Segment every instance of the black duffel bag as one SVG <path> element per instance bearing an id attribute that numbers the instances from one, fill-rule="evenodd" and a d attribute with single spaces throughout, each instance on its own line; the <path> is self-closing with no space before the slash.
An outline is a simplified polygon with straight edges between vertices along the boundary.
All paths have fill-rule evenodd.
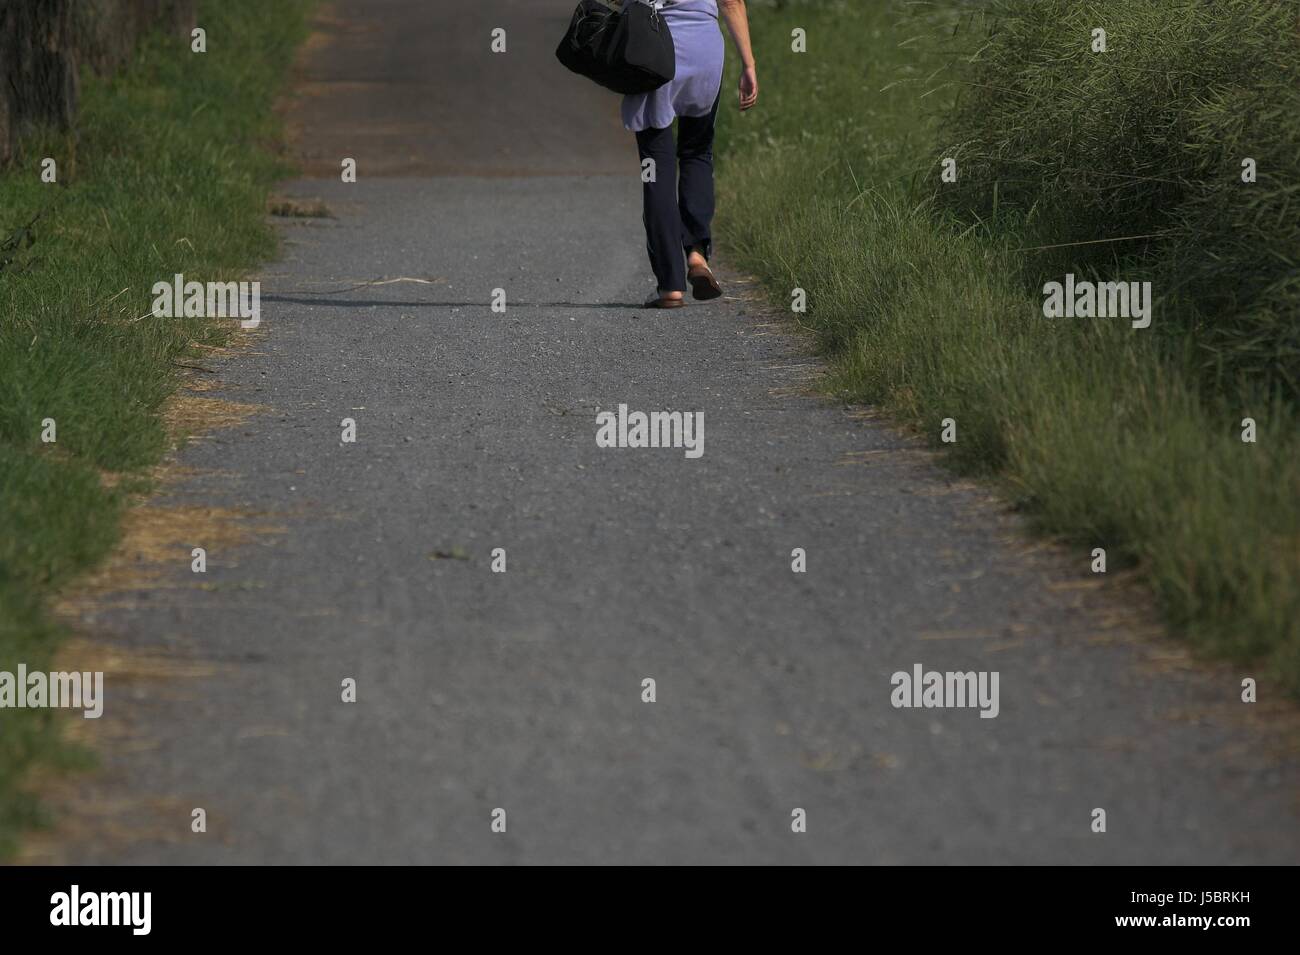
<path id="1" fill-rule="evenodd" d="M 565 67 L 617 93 L 632 94 L 653 91 L 673 79 L 675 72 L 675 52 L 671 33 L 664 19 L 648 0 L 625 0 L 621 10 L 614 10 L 601 0 L 580 0 L 569 27 L 556 52 L 557 57 Z"/>

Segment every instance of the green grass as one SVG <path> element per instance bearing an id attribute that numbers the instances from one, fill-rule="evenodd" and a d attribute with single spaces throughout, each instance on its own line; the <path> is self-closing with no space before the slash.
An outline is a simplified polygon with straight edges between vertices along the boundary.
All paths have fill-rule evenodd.
<path id="1" fill-rule="evenodd" d="M 110 80 L 84 76 L 82 106 L 75 131 L 65 134 L 35 132 L 24 139 L 14 165 L 0 173 L 0 237 L 15 236 L 0 276 L 0 670 L 48 667 L 60 633 L 46 613 L 50 594 L 104 557 L 116 539 L 124 491 L 104 486 L 102 472 L 138 472 L 159 460 L 169 443 L 159 410 L 177 385 L 177 363 L 201 345 L 220 344 L 228 330 L 208 321 L 149 317 L 152 284 L 180 272 L 199 281 L 233 279 L 274 252 L 276 239 L 264 216 L 269 187 L 285 171 L 276 153 L 279 131 L 271 107 L 304 32 L 310 0 L 209 0 L 200 6 L 209 52 L 195 55 L 184 38 L 154 37 L 143 44 L 135 60 Z M 66 757 L 50 711 L 4 710 L 0 735 L 0 856 L 12 851 L 21 828 L 39 822 L 39 806 L 21 789 L 24 773 L 39 761 Z M 58 162 L 58 184 L 40 182 L 41 160 L 48 155 Z M 42 420 L 56 420 L 57 442 L 41 443 Z"/>
<path id="2" fill-rule="evenodd" d="M 754 114 L 723 111 L 718 151 L 720 239 L 735 260 L 762 279 L 775 301 L 789 308 L 794 287 L 808 291 L 809 311 L 797 316 L 833 363 L 832 390 L 845 399 L 879 404 L 938 443 L 942 418 L 957 420 L 958 443 L 942 446 L 952 467 L 996 481 L 1043 532 L 1075 544 L 1082 569 L 1093 546 L 1107 548 L 1109 569 L 1134 568 L 1151 587 L 1174 631 L 1208 653 L 1232 658 L 1291 694 L 1300 693 L 1300 421 L 1295 402 L 1294 343 L 1299 321 L 1300 110 L 1290 110 L 1300 49 L 1295 26 L 1265 0 L 1205 4 L 1194 0 L 997 0 L 998 18 L 985 18 L 969 3 L 824 2 L 750 3 L 763 97 Z M 1044 319 L 1042 283 L 1075 273 L 1156 283 L 1153 328 L 1133 331 L 1123 319 Z M 1112 70 L 1083 55 L 1093 23 L 1109 28 Z M 1140 232 L 1163 232 L 1158 240 L 1022 252 L 1037 246 L 1108 239 Z M 1170 180 L 1103 189 L 1100 181 L 1135 172 Z M 1258 190 L 1240 183 L 1240 156 L 1260 159 Z M 958 184 L 940 183 L 940 161 L 958 158 Z M 1240 441 L 1242 417 L 1259 422 L 1258 443 Z M 808 54 L 791 53 L 790 32 L 807 30 Z M 1155 30 L 1153 8 L 1180 24 L 1176 30 Z"/>
<path id="3" fill-rule="evenodd" d="M 1153 280 L 1163 318 L 1154 332 L 1188 355 L 1211 393 L 1271 386 L 1300 399 L 1300 64 L 1300 9 L 1286 0 L 1164 0 L 1154 3 L 1084 0 L 998 0 L 992 15 L 977 22 L 981 49 L 961 79 L 961 96 L 944 129 L 963 172 L 957 186 L 938 190 L 935 196 L 967 221 L 990 219 L 995 204 L 1022 221 L 1029 245 L 1091 242 L 1052 255 L 1028 257 L 1031 274 L 1066 265 L 1078 271 L 1139 273 Z M 1107 53 L 1093 53 L 1086 41 L 1095 26 L 1107 29 Z M 1242 182 L 1242 162 L 1247 156 L 1257 163 L 1257 181 Z M 1095 242 L 1121 236 L 1151 236 L 1140 240 Z"/>

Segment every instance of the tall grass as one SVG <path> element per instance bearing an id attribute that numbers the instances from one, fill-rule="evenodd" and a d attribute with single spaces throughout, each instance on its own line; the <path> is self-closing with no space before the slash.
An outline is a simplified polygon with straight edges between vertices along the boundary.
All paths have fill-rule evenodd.
<path id="1" fill-rule="evenodd" d="M 1294 328 L 1295 286 L 1278 264 L 1291 261 L 1295 221 L 1281 221 L 1298 181 L 1264 180 L 1265 164 L 1285 170 L 1300 152 L 1296 124 L 1277 126 L 1247 154 L 1261 160 L 1258 192 L 1240 182 L 1239 140 L 1228 138 L 1213 156 L 1214 133 L 1189 142 L 1192 159 L 1167 140 L 1171 123 L 1195 132 L 1228 93 L 1253 100 L 1266 117 L 1287 101 L 1268 69 L 1234 70 L 1226 53 L 1194 96 L 1178 82 L 1114 80 L 1127 94 L 1125 143 L 1071 155 L 1063 137 L 1106 126 L 1093 84 L 1063 78 L 1062 71 L 1095 69 L 1052 54 L 1066 44 L 1087 51 L 1091 25 L 1110 25 L 1111 51 L 1173 41 L 1132 26 L 1189 4 L 1143 0 L 1027 0 L 995 5 L 995 27 L 970 4 L 792 2 L 751 6 L 763 100 L 752 115 L 724 111 L 718 149 L 720 242 L 788 308 L 793 287 L 808 290 L 809 311 L 799 316 L 833 362 L 833 389 L 847 399 L 881 404 L 937 442 L 942 418 L 957 419 L 958 441 L 944 446 L 951 466 L 996 480 L 1043 531 L 1077 544 L 1082 568 L 1094 546 L 1107 549 L 1109 570 L 1132 566 L 1150 584 L 1174 630 L 1206 651 L 1243 661 L 1294 694 L 1300 690 L 1300 418 L 1289 395 L 1285 325 Z M 1041 284 L 1068 271 L 1185 284 L 1159 299 L 1151 335 L 1116 319 L 1044 319 Z M 1255 50 L 1284 48 L 1247 33 L 1277 29 L 1276 3 L 1233 0 L 1241 42 Z M 1103 190 L 1104 173 L 1150 176 L 1150 154 L 1164 156 L 1158 171 L 1180 183 L 1176 201 L 1163 183 Z M 1020 116 L 1021 95 L 987 104 L 970 84 L 1032 90 L 1037 102 L 1053 100 L 1046 115 Z M 1228 297 L 1212 277 L 1240 255 L 1242 235 L 1254 242 L 1242 281 Z M 1111 242 L 1030 252 L 1026 248 L 1112 238 L 1144 231 L 1164 232 L 1160 240 L 1134 246 Z M 948 195 L 939 180 L 940 160 L 957 153 L 960 184 Z M 790 32 L 807 30 L 808 54 L 791 53 Z M 1265 307 L 1288 319 L 1275 327 L 1248 315 Z M 1258 421 L 1258 442 L 1241 442 L 1241 419 Z M 1193 221 L 1225 223 L 1196 237 Z M 1219 38 L 1217 22 L 1200 18 L 1200 28 Z M 1132 223 L 1111 220 L 1117 209 L 1136 216 Z M 1241 331 L 1262 322 L 1266 336 Z M 1277 69 L 1295 70 L 1295 54 Z"/>
<path id="2" fill-rule="evenodd" d="M 269 5 L 247 0 L 207 0 L 200 9 L 212 52 L 193 55 L 185 39 L 151 38 L 132 63 L 111 81 L 84 76 L 81 116 L 73 134 L 32 133 L 24 140 L 14 165 L 0 173 L 0 237 L 12 237 L 0 268 L 0 670 L 47 667 L 59 635 L 44 609 L 51 592 L 102 558 L 115 541 L 123 484 L 111 490 L 101 478 L 102 472 L 138 472 L 161 457 L 168 441 L 159 411 L 176 384 L 177 362 L 198 345 L 221 342 L 222 330 L 199 320 L 149 318 L 151 284 L 179 272 L 203 281 L 232 278 L 274 251 L 275 238 L 264 217 L 267 190 L 282 169 L 273 152 L 277 129 L 270 106 L 304 31 L 309 0 L 285 0 Z M 36 820 L 36 803 L 20 791 L 23 773 L 40 759 L 62 755 L 48 710 L 0 711 L 0 855 L 12 849 L 18 830 Z M 58 184 L 42 184 L 38 173 L 44 156 L 58 161 Z M 57 442 L 42 443 L 42 421 L 54 418 Z"/>
<path id="3" fill-rule="evenodd" d="M 966 220 L 990 218 L 995 206 L 1021 214 L 1031 245 L 1086 243 L 1062 255 L 1030 257 L 1027 264 L 1040 270 L 1063 256 L 1076 270 L 1111 273 L 1138 270 L 1153 280 L 1162 321 L 1155 329 L 1180 350 L 1190 350 L 1211 391 L 1277 389 L 1300 400 L 1300 59 L 1300 6 L 1291 0 L 1165 0 L 1158 2 L 1087 2 L 1083 0 L 993 0 L 969 29 L 978 33 L 978 50 L 958 77 L 961 93 L 945 133 L 962 173 L 955 187 L 935 191 Z M 1092 30 L 1105 29 L 1106 52 L 1092 50 Z M 1257 165 L 1256 181 L 1242 181 L 1246 159 Z"/>

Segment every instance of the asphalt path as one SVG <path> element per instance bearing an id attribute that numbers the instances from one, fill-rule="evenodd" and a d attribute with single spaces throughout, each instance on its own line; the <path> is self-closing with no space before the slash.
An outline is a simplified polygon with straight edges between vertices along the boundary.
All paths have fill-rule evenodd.
<path id="1" fill-rule="evenodd" d="M 80 779 L 56 836 L 28 851 L 36 860 L 142 863 L 1277 863 L 1297 860 L 1296 765 L 1238 699 L 1241 670 L 1189 663 L 1177 645 L 1152 634 L 1124 591 L 1097 587 L 1084 554 L 1037 545 L 987 492 L 947 476 L 914 441 L 870 414 L 814 395 L 816 365 L 801 342 L 731 274 L 726 299 L 666 314 L 634 307 L 652 289 L 641 230 L 637 157 L 612 97 L 563 72 L 552 56 L 570 9 L 569 0 L 343 0 L 327 8 L 306 51 L 291 116 L 309 177 L 286 185 L 288 195 L 324 201 L 332 217 L 287 221 L 285 256 L 263 274 L 262 329 L 218 364 L 219 396 L 262 411 L 186 446 L 176 462 L 186 470 L 149 506 L 217 508 L 277 527 L 234 546 L 213 542 L 201 583 L 191 571 L 189 537 L 155 579 L 81 613 L 80 625 L 114 656 L 104 716 L 80 731 L 101 754 L 101 769 Z M 704 412 L 704 451 L 597 447 L 597 414 L 623 404 L 632 410 Z M 998 673 L 998 710 L 893 707 L 891 675 L 924 670 Z M 139 659 L 181 661 L 174 676 L 136 673 Z M 359 181 L 341 183 L 338 164 L 356 158 Z M 507 53 L 490 53 L 491 30 L 506 29 Z M 343 418 L 356 420 L 356 442 L 341 441 Z M 202 807 L 208 831 L 191 831 L 192 809 Z M 506 550 L 506 573 L 492 572 L 493 549 Z M 807 572 L 792 571 L 793 549 L 806 550 Z M 356 680 L 356 702 L 341 700 L 346 679 Z"/>

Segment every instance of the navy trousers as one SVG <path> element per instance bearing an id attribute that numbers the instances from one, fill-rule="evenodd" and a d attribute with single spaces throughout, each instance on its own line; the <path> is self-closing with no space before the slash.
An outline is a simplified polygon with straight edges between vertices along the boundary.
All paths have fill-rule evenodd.
<path id="1" fill-rule="evenodd" d="M 718 102 L 716 98 L 710 113 L 700 117 L 679 117 L 677 139 L 675 144 L 672 128 L 646 129 L 635 133 L 645 179 L 645 159 L 655 160 L 653 181 L 643 181 L 643 217 L 650 261 L 660 292 L 686 291 L 686 254 L 695 249 L 707 259 L 711 253 L 711 227 L 715 206 L 713 175 L 713 141 Z"/>

